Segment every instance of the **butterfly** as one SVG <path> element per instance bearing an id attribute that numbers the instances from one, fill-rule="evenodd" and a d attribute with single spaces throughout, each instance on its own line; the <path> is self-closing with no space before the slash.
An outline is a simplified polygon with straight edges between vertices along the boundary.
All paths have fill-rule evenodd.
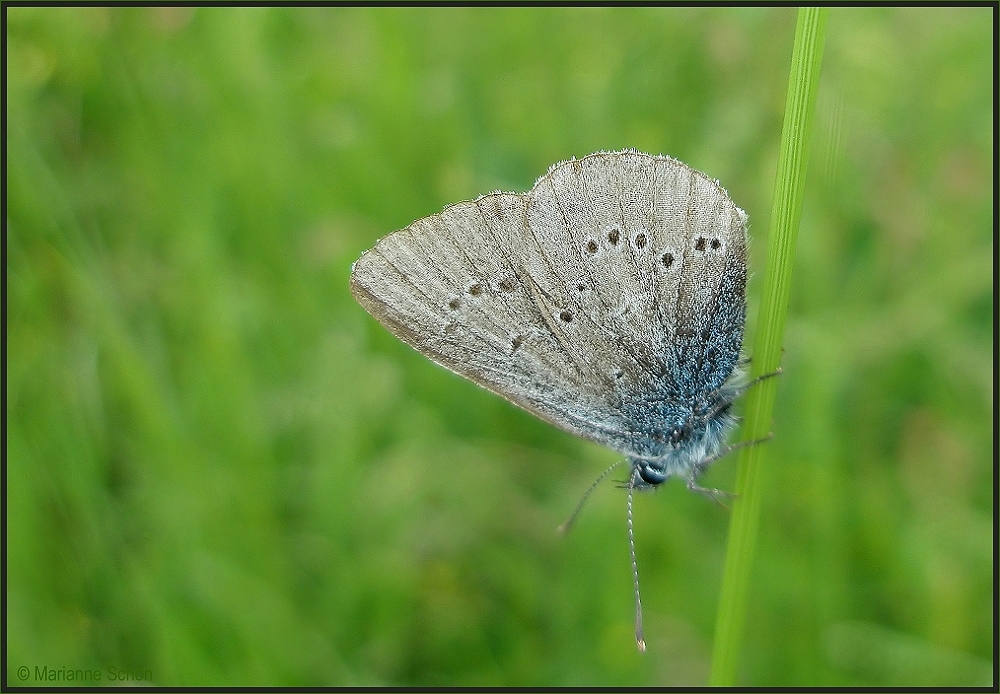
<path id="1" fill-rule="evenodd" d="M 736 422 L 730 406 L 746 386 L 740 362 L 746 311 L 747 217 L 717 181 L 675 159 L 625 150 L 599 153 L 555 164 L 524 194 L 496 192 L 452 205 L 383 238 L 352 265 L 351 290 L 358 302 L 388 330 L 427 357 L 564 430 L 618 451 L 630 465 L 627 510 L 636 604 L 636 641 L 645 650 L 632 525 L 632 490 L 657 487 L 673 476 L 718 500 L 721 491 L 699 487 L 697 479 L 707 466 L 735 447 L 725 443 Z M 564 527 L 568 527 L 591 490 L 613 469 L 612 465 L 588 490 Z"/>

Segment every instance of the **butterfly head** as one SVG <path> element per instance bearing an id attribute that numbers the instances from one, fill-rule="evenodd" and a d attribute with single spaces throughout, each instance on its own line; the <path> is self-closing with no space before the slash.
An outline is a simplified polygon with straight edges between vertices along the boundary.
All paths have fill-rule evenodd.
<path id="1" fill-rule="evenodd" d="M 655 432 L 651 437 L 653 455 L 630 455 L 629 459 L 634 475 L 632 484 L 637 489 L 644 489 L 658 486 L 674 476 L 689 478 L 698 471 L 703 462 L 712 459 L 725 445 L 726 438 L 735 424 L 735 419 L 730 413 L 730 408 L 728 404 L 723 407 L 712 410 L 708 416 L 695 411 L 690 412 L 685 416 L 675 420 L 676 424 L 664 430 Z"/>

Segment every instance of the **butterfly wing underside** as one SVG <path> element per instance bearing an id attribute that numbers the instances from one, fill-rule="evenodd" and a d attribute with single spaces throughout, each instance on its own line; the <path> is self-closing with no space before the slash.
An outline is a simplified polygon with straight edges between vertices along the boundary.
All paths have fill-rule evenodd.
<path id="1" fill-rule="evenodd" d="M 527 194 L 495 193 L 451 206 L 382 239 L 352 267 L 351 288 L 358 301 L 389 330 L 429 358 L 571 433 L 618 448 L 636 426 L 622 410 L 623 401 L 671 388 L 685 390 L 724 380 L 733 367 L 742 341 L 746 245 L 745 216 L 714 181 L 675 160 L 627 151 L 597 154 L 553 166 Z M 706 341 L 725 357 L 705 365 Z M 738 329 L 719 346 L 719 334 L 733 325 Z"/>

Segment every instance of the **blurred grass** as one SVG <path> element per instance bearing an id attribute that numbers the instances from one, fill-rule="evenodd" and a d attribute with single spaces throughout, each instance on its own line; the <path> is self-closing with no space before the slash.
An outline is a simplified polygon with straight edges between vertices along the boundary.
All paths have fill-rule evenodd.
<path id="1" fill-rule="evenodd" d="M 568 539 L 553 531 L 612 453 L 566 436 L 424 360 L 386 333 L 349 298 L 349 264 L 378 237 L 453 202 L 493 189 L 524 190 L 555 160 L 629 146 L 670 154 L 720 179 L 750 217 L 754 237 L 766 229 L 795 15 L 792 9 L 377 9 L 7 8 L 7 684 L 24 684 L 18 666 L 148 670 L 160 685 L 697 685 L 706 683 L 728 518 L 723 510 L 677 485 L 637 500 L 636 526 L 649 652 L 635 654 L 623 495 L 610 485 L 598 492 Z M 989 685 L 993 666 L 992 15 L 990 8 L 832 10 L 776 410 L 740 683 L 761 685 Z M 711 485 L 732 489 L 735 463 L 723 459 L 708 476 Z M 755 239 L 751 261 L 760 273 L 764 239 Z M 751 283 L 751 332 L 758 285 Z"/>

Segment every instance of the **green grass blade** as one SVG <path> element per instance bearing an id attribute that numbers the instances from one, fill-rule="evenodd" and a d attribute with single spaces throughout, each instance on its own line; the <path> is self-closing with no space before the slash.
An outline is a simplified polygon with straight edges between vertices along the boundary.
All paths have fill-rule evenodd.
<path id="1" fill-rule="evenodd" d="M 815 108 L 828 8 L 800 8 L 798 14 L 770 225 L 768 259 L 756 337 L 753 345 L 751 377 L 774 371 L 779 365 L 790 288 L 791 270 L 801 211 L 812 118 Z M 758 532 L 761 492 L 758 460 L 765 446 L 749 446 L 742 450 L 738 461 L 737 498 L 734 502 L 717 619 L 710 684 L 714 686 L 731 686 L 735 684 L 749 580 Z M 746 399 L 745 438 L 751 440 L 766 436 L 770 429 L 777 380 L 767 379 L 751 389 Z"/>

